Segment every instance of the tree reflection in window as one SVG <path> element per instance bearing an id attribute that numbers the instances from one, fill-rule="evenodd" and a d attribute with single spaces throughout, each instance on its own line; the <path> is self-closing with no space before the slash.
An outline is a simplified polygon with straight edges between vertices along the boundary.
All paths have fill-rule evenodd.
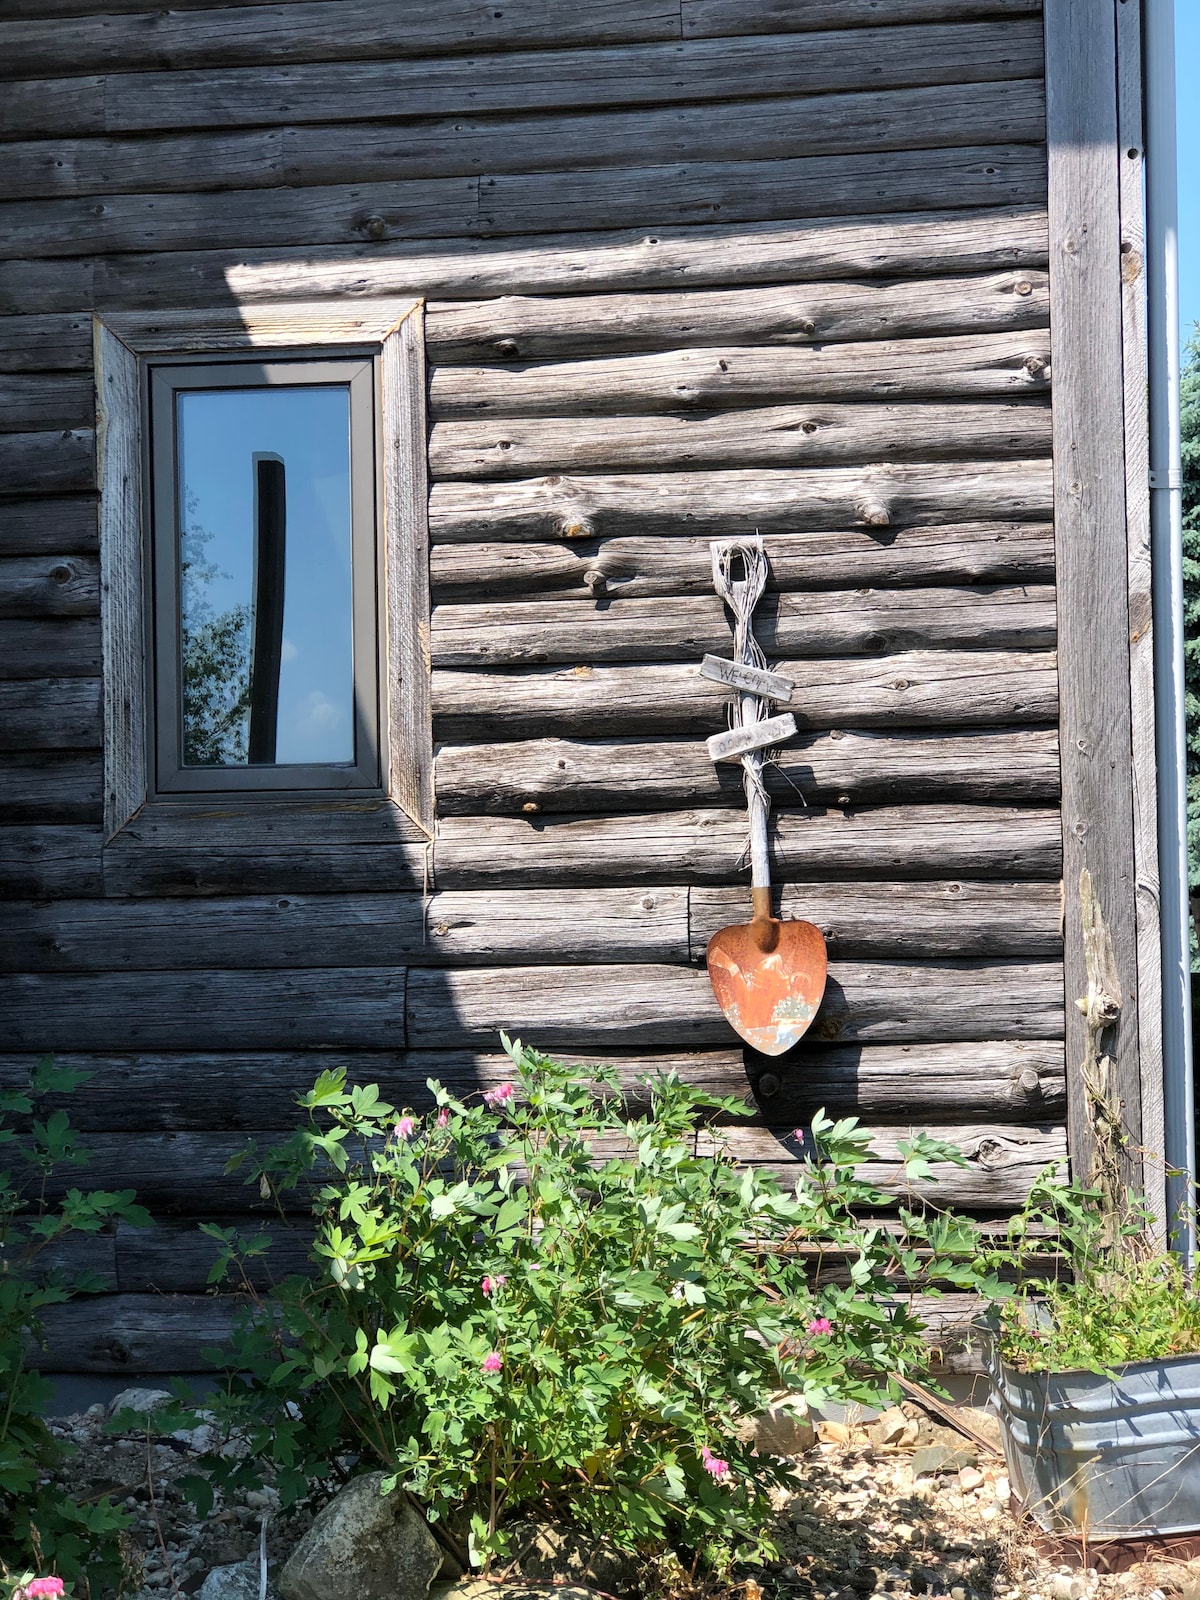
<path id="1" fill-rule="evenodd" d="M 181 539 L 181 680 L 184 764 L 190 766 L 244 765 L 248 758 L 251 620 L 250 606 L 241 603 L 216 614 L 207 596 L 214 580 L 231 581 L 231 576 L 207 557 L 213 535 L 195 520 L 197 497 L 189 493 Z"/>

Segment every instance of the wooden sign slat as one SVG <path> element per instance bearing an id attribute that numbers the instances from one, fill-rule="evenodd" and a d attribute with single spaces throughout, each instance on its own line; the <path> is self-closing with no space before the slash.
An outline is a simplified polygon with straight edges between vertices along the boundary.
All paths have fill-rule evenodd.
<path id="1" fill-rule="evenodd" d="M 779 744 L 795 736 L 797 728 L 794 716 L 789 712 L 747 726 L 733 729 L 710 736 L 705 743 L 712 762 L 735 760 L 750 752 Z"/>
<path id="2" fill-rule="evenodd" d="M 785 702 L 791 699 L 794 683 L 781 675 L 753 666 L 706 653 L 702 659 L 701 676 L 745 692 L 756 694 L 772 700 Z"/>

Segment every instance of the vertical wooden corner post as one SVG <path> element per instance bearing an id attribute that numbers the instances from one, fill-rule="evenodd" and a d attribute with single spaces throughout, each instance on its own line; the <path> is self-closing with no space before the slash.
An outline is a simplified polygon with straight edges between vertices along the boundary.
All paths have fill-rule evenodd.
<path id="1" fill-rule="evenodd" d="M 1141 502 L 1149 488 L 1144 480 L 1145 356 L 1138 297 L 1142 293 L 1140 251 L 1130 270 L 1130 236 L 1140 241 L 1140 136 L 1130 151 L 1131 125 L 1140 122 L 1140 61 L 1128 59 L 1139 25 L 1140 0 L 1045 0 L 1055 523 L 1057 548 L 1069 1148 L 1076 1176 L 1117 1183 L 1108 1154 L 1118 1148 L 1119 1182 L 1147 1186 L 1147 1201 L 1162 1213 L 1161 1163 L 1142 1173 L 1142 1147 L 1161 1149 L 1161 1034 L 1153 752 L 1153 710 L 1148 607 L 1149 575 Z M 1131 183 L 1121 164 L 1138 156 L 1137 182 Z"/>

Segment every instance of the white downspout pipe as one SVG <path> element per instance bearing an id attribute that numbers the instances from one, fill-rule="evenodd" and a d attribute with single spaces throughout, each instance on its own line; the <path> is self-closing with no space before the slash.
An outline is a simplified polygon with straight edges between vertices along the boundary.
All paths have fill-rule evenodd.
<path id="1" fill-rule="evenodd" d="M 1189 1217 L 1178 1244 L 1190 1257 L 1195 1249 L 1190 1182 L 1196 1177 L 1186 842 L 1186 730 L 1185 731 L 1174 0 L 1144 0 L 1147 274 L 1155 704 L 1163 983 L 1164 1154 L 1169 1165 L 1187 1176 L 1168 1180 L 1169 1216 Z"/>

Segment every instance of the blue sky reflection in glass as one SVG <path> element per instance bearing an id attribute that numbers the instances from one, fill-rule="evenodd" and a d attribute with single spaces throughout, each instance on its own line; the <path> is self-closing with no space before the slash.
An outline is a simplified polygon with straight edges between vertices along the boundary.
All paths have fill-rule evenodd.
<path id="1" fill-rule="evenodd" d="M 341 384 L 186 391 L 176 397 L 181 543 L 181 673 L 186 765 L 247 765 L 248 758 L 250 664 L 253 651 L 256 549 L 256 456 L 282 459 L 286 486 L 286 539 L 283 624 L 275 764 L 343 764 L 355 760 L 352 604 L 349 389 Z"/>

